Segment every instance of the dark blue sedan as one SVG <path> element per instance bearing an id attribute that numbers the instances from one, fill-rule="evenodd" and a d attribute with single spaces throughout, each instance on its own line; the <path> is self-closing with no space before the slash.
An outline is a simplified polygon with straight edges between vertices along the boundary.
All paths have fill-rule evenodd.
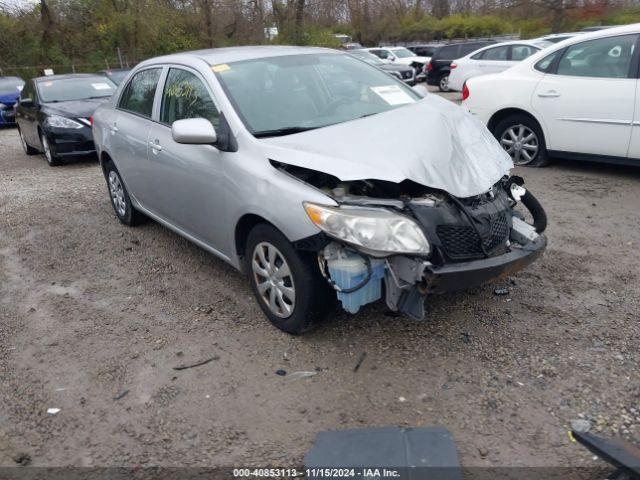
<path id="1" fill-rule="evenodd" d="M 15 124 L 15 105 L 17 102 L 21 91 L 25 83 L 20 77 L 14 77 L 4 76 L 0 78 L 0 125 L 11 124 Z"/>

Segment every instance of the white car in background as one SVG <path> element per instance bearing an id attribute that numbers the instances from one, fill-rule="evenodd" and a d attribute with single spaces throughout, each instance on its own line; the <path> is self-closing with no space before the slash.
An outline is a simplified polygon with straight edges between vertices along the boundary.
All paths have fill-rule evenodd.
<path id="1" fill-rule="evenodd" d="M 459 59 L 455 60 L 451 63 L 448 84 L 450 90 L 458 91 L 462 91 L 465 83 L 470 78 L 484 75 L 492 73 L 499 73 L 513 66 L 544 48 L 553 44 L 544 42 L 518 41 L 512 41 L 488 46 L 475 51 Z"/>
<path id="2" fill-rule="evenodd" d="M 463 91 L 463 106 L 485 123 L 517 165 L 541 166 L 546 164 L 550 156 L 640 165 L 640 115 L 638 85 L 640 58 L 640 23 L 580 35 L 543 50 L 502 73 L 469 79 Z"/>
<path id="3" fill-rule="evenodd" d="M 368 48 L 366 50 L 380 58 L 384 63 L 395 63 L 402 64 L 414 67 L 417 75 L 422 74 L 424 66 L 429 63 L 431 59 L 430 57 L 418 56 L 415 53 L 408 49 L 400 46 L 401 47 L 384 47 Z"/>

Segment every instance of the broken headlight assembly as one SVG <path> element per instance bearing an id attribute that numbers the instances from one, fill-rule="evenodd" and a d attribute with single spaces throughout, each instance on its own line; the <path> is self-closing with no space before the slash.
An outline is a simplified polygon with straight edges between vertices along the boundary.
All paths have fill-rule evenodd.
<path id="1" fill-rule="evenodd" d="M 334 238 L 359 248 L 373 256 L 386 256 L 396 254 L 404 254 L 426 256 L 430 253 L 430 245 L 421 229 L 416 222 L 409 218 L 384 209 L 376 208 L 344 207 L 334 207 L 314 204 L 305 202 L 304 207 L 307 214 L 313 223 L 324 232 Z"/>

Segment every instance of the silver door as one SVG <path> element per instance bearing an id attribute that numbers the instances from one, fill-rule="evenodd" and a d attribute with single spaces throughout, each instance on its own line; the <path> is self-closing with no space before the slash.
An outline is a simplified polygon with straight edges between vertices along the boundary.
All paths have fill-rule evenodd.
<path id="1" fill-rule="evenodd" d="M 153 211 L 151 203 L 151 195 L 153 187 L 148 176 L 149 165 L 148 156 L 148 146 L 150 130 L 153 124 L 152 119 L 153 107 L 157 88 L 162 72 L 162 68 L 150 68 L 139 72 L 134 75 L 123 91 L 119 100 L 117 112 L 109 121 L 108 134 L 112 136 L 112 149 L 115 162 L 131 196 L 144 207 Z"/>
<path id="2" fill-rule="evenodd" d="M 225 212 L 226 184 L 224 180 L 224 166 L 226 153 L 219 151 L 214 145 L 183 145 L 173 141 L 170 126 L 174 121 L 189 118 L 206 118 L 218 127 L 219 114 L 211 93 L 198 73 L 183 67 L 169 67 L 161 96 L 158 116 L 159 122 L 152 127 L 148 142 L 149 167 L 148 174 L 153 186 L 151 200 L 154 210 L 159 216 L 184 232 L 225 255 L 231 254 L 226 249 L 228 237 Z"/>

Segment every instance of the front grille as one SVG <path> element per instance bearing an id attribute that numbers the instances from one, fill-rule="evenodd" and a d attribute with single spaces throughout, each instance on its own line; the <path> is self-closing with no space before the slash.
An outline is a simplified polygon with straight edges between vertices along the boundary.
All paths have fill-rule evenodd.
<path id="1" fill-rule="evenodd" d="M 461 259 L 479 257 L 483 256 L 483 252 L 480 244 L 480 239 L 475 229 L 469 225 L 440 225 L 436 228 L 436 232 L 448 257 L 455 259 Z M 487 252 L 491 252 L 506 242 L 509 232 L 509 225 L 505 213 L 501 213 L 490 217 L 490 223 L 489 230 L 482 240 L 484 247 Z"/>

